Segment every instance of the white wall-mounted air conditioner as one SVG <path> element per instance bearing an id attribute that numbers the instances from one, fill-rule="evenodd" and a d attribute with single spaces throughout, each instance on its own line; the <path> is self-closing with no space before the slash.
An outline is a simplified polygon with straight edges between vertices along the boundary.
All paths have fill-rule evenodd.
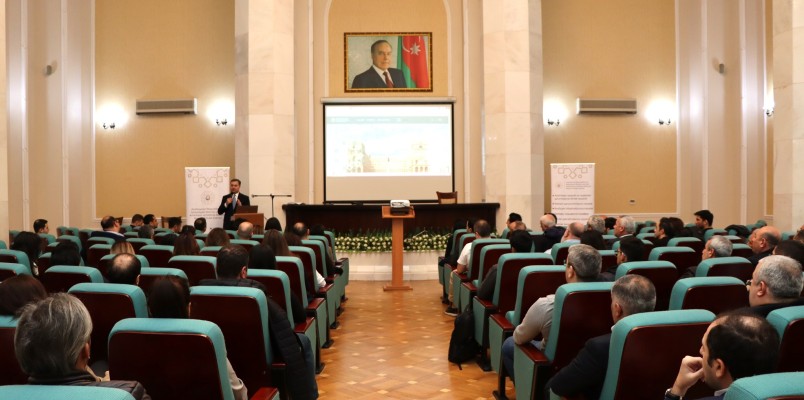
<path id="1" fill-rule="evenodd" d="M 136 100 L 136 115 L 159 114 L 197 114 L 197 98 L 191 98 L 189 99 L 177 99 L 155 100 Z"/>
<path id="2" fill-rule="evenodd" d="M 593 99 L 577 98 L 577 114 L 584 114 L 597 113 L 602 114 L 637 114 L 637 99 Z"/>

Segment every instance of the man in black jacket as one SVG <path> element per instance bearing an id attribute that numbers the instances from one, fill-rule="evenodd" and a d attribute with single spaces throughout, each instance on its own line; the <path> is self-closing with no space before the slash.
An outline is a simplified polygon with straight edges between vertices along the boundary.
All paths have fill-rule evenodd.
<path id="1" fill-rule="evenodd" d="M 235 230 L 239 227 L 235 223 L 233 217 L 236 211 L 237 207 L 245 205 L 246 206 L 250 205 L 250 200 L 248 196 L 240 192 L 241 181 L 238 179 L 232 179 L 230 182 L 230 194 L 223 196 L 218 211 L 218 215 L 224 215 L 223 224 L 224 229 L 231 230 Z"/>

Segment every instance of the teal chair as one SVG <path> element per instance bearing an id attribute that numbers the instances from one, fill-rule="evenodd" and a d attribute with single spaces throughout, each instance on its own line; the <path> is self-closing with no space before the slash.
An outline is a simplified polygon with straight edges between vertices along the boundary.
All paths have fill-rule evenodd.
<path id="1" fill-rule="evenodd" d="M 49 267 L 42 276 L 42 283 L 48 293 L 67 292 L 73 286 L 79 283 L 87 282 L 96 283 L 103 283 L 103 278 L 99 270 L 92 267 L 57 265 Z"/>
<path id="2" fill-rule="evenodd" d="M 303 239 L 301 245 L 314 251 L 316 269 L 324 276 L 327 281 L 332 283 L 335 291 L 335 304 L 336 309 L 341 309 L 341 300 L 345 293 L 345 279 L 343 276 L 334 274 L 334 272 L 327 269 L 326 259 L 327 255 L 325 245 L 321 241 L 317 240 Z"/>
<path id="3" fill-rule="evenodd" d="M 11 263 L 16 263 L 21 264 L 25 266 L 30 270 L 31 268 L 31 264 L 27 254 L 24 252 L 16 250 L 0 249 L 0 262 Z"/>
<path id="4" fill-rule="evenodd" d="M 173 268 L 160 268 L 151 267 L 147 268 L 142 268 L 138 285 L 147 296 L 154 282 L 163 277 L 168 276 L 176 276 L 186 281 L 188 281 L 186 274 L 181 270 Z"/>
<path id="5" fill-rule="evenodd" d="M 717 315 L 723 312 L 749 306 L 748 299 L 748 294 L 745 288 L 745 283 L 737 278 L 724 276 L 714 277 L 697 277 L 678 280 L 673 287 L 669 304 L 669 310 L 696 309 L 705 309 Z"/>
<path id="6" fill-rule="evenodd" d="M 784 231 L 786 232 L 782 232 L 781 236 L 782 240 L 788 240 L 795 236 L 797 232 L 793 231 Z"/>
<path id="7" fill-rule="evenodd" d="M 507 239 L 508 237 L 509 232 L 510 234 L 510 230 L 507 226 L 506 228 L 504 228 L 502 232 L 499 236 L 499 238 Z"/>
<path id="8" fill-rule="evenodd" d="M 98 268 L 101 259 L 105 256 L 110 254 L 112 245 L 110 244 L 91 244 L 87 250 L 86 257 L 86 262 L 88 266 Z"/>
<path id="9" fill-rule="evenodd" d="M 453 260 L 457 260 L 464 246 L 469 243 L 475 240 L 476 237 L 474 233 L 467 233 L 465 228 L 454 241 L 454 246 L 451 252 L 451 257 Z M 449 286 L 449 276 L 457 266 L 457 265 L 451 265 L 452 268 L 441 268 L 442 277 L 441 275 L 440 280 L 443 286 L 443 292 L 447 294 Z M 460 230 L 456 230 L 455 232 L 462 231 Z"/>
<path id="10" fill-rule="evenodd" d="M 332 255 L 336 262 L 336 265 L 339 265 L 343 270 L 343 275 L 345 279 L 345 284 L 348 286 L 350 279 L 350 261 L 348 257 L 344 257 L 338 258 L 336 253 L 337 245 L 335 234 L 331 231 L 324 231 L 325 236 L 327 239 L 329 246 L 332 250 Z"/>
<path id="11" fill-rule="evenodd" d="M 115 240 L 111 238 L 105 237 L 89 237 L 87 240 L 87 245 L 90 247 L 95 244 L 104 244 L 113 245 L 115 242 Z"/>
<path id="12" fill-rule="evenodd" d="M 777 331 L 781 340 L 779 364 L 776 371 L 781 372 L 785 372 L 804 371 L 804 346 L 801 345 L 804 338 L 804 306 L 795 306 L 791 307 L 786 307 L 775 310 L 768 314 L 767 320 Z"/>
<path id="13" fill-rule="evenodd" d="M 732 242 L 732 244 L 745 244 L 746 240 L 741 237 L 736 235 L 724 235 L 725 238 Z"/>
<path id="14" fill-rule="evenodd" d="M 18 230 L 10 230 L 9 233 L 9 244 L 13 244 L 14 238 L 21 232 Z"/>
<path id="15" fill-rule="evenodd" d="M 616 271 L 615 280 L 627 274 L 635 274 L 643 276 L 649 279 L 653 284 L 656 290 L 656 310 L 667 310 L 672 289 L 678 277 L 678 273 L 674 264 L 668 261 L 643 261 L 639 262 L 627 262 L 619 265 Z"/>
<path id="16" fill-rule="evenodd" d="M 651 250 L 648 256 L 648 261 L 667 261 L 672 263 L 676 268 L 679 276 L 690 267 L 699 265 L 701 259 L 701 255 L 691 248 L 682 246 L 677 247 L 671 246 L 666 247 L 656 247 Z"/>
<path id="17" fill-rule="evenodd" d="M 488 326 L 488 342 L 491 365 L 492 369 L 499 374 L 502 368 L 501 348 L 504 341 L 513 334 L 514 328 L 521 323 L 522 319 L 534 302 L 540 298 L 556 293 L 557 288 L 566 283 L 565 273 L 567 268 L 560 265 L 550 266 L 529 266 L 520 270 L 517 282 L 516 299 L 514 309 L 503 314 L 493 314 L 489 317 Z"/>
<path id="18" fill-rule="evenodd" d="M 262 242 L 264 238 L 264 234 L 253 234 L 251 240 L 257 241 L 261 243 Z M 197 238 L 199 237 L 198 232 L 199 231 L 195 231 L 197 232 L 196 236 Z M 206 234 L 204 234 L 204 238 L 206 238 Z"/>
<path id="19" fill-rule="evenodd" d="M 106 272 L 108 262 L 116 256 L 112 254 L 107 254 L 101 258 L 99 265 L 99 269 L 102 273 L 105 277 L 105 270 Z M 139 260 L 141 265 L 141 269 L 150 268 L 150 264 L 147 258 L 142 255 L 136 254 L 135 257 Z"/>
<path id="20" fill-rule="evenodd" d="M 138 238 L 130 238 L 126 240 L 131 244 L 134 249 L 135 253 L 139 251 L 143 246 L 150 245 L 154 245 L 156 244 L 154 240 L 153 239 L 145 238 L 140 238 L 136 237 Z"/>
<path id="21" fill-rule="evenodd" d="M 167 268 L 175 268 L 184 271 L 188 279 L 190 286 L 198 285 L 201 280 L 208 279 L 217 279 L 216 266 L 216 258 L 207 256 L 200 256 L 186 255 L 184 256 L 174 256 L 170 258 L 167 264 Z"/>
<path id="22" fill-rule="evenodd" d="M 712 236 L 717 235 L 728 235 L 728 233 L 726 230 L 717 228 L 713 228 L 705 231 L 704 234 L 703 241 L 704 243 L 708 241 Z"/>
<path id="23" fill-rule="evenodd" d="M 552 246 L 550 254 L 553 260 L 553 264 L 558 265 L 563 265 L 568 255 L 568 251 L 571 246 L 579 243 L 567 242 L 563 242 L 561 243 L 557 243 Z"/>
<path id="24" fill-rule="evenodd" d="M 804 372 L 782 372 L 770 374 L 760 375 L 738 379 L 732 383 L 725 395 L 724 400 L 753 400 L 776 399 L 804 399 Z"/>
<path id="25" fill-rule="evenodd" d="M 205 246 L 201 248 L 200 255 L 215 257 L 222 247 L 223 246 Z"/>
<path id="26" fill-rule="evenodd" d="M 504 254 L 511 253 L 511 244 L 501 243 L 499 244 L 490 244 L 483 246 L 480 250 L 479 262 L 476 265 L 478 270 L 476 279 L 470 282 L 463 282 L 459 287 L 459 291 L 458 304 L 462 307 L 472 304 L 472 299 L 481 285 L 486 276 L 493 265 L 497 264 L 500 257 Z"/>
<path id="27" fill-rule="evenodd" d="M 237 236 L 237 231 L 235 230 L 226 230 L 226 233 L 229 235 L 230 239 L 235 239 Z"/>
<path id="28" fill-rule="evenodd" d="M 7 386 L 0 386 L 0 398 L 5 399 L 48 400 L 72 400 L 76 399 L 87 400 L 134 400 L 134 397 L 127 391 L 120 389 L 108 387 L 86 386 L 26 385 L 9 385 Z"/>
<path id="29" fill-rule="evenodd" d="M 158 227 L 154 229 L 155 234 L 160 233 L 168 233 L 172 232 L 171 229 L 162 227 Z M 229 232 L 228 230 L 227 232 Z"/>
<path id="30" fill-rule="evenodd" d="M 479 255 L 486 246 L 503 244 L 510 247 L 510 242 L 506 239 L 494 239 L 488 238 L 486 239 L 477 239 L 472 242 L 468 260 L 467 269 L 465 273 L 460 275 L 453 271 L 454 276 L 453 295 L 456 303 L 456 307 L 460 310 L 470 304 L 471 297 L 476 293 L 477 288 L 472 282 L 479 278 L 479 272 L 483 267 L 479 264 L 483 261 Z M 469 283 L 469 285 L 462 285 L 465 283 Z M 486 267 L 491 268 L 492 264 Z"/>
<path id="31" fill-rule="evenodd" d="M 38 235 L 42 241 L 42 245 L 40 247 L 40 251 L 44 251 L 44 250 L 49 244 L 57 242 L 56 241 L 56 236 L 55 236 L 51 234 L 40 233 Z"/>
<path id="32" fill-rule="evenodd" d="M 71 235 L 74 236 L 79 237 L 80 230 L 78 228 L 74 227 L 67 227 L 66 232 L 67 235 Z"/>
<path id="33" fill-rule="evenodd" d="M 654 233 L 655 231 L 655 226 L 646 226 L 642 228 L 639 230 L 637 237 L 641 239 L 642 238 L 638 236 L 641 234 L 645 234 Z"/>
<path id="34" fill-rule="evenodd" d="M 6 315 L 0 315 L 0 390 L 3 385 L 25 384 L 28 380 L 28 376 L 22 370 L 15 355 L 14 346 L 14 338 L 17 325 L 17 320 L 14 316 Z M 9 398 L 0 396 L 0 398 Z"/>
<path id="35" fill-rule="evenodd" d="M 732 256 L 747 258 L 751 257 L 753 255 L 753 251 L 751 249 L 747 244 L 743 243 L 732 243 Z"/>
<path id="36" fill-rule="evenodd" d="M 139 249 L 138 254 L 142 255 L 147 258 L 151 267 L 167 267 L 169 261 L 173 255 L 174 247 L 167 245 L 145 245 Z"/>
<path id="37" fill-rule="evenodd" d="M 651 241 L 651 239 L 655 239 L 655 234 L 652 232 L 648 233 L 641 233 L 635 236 L 639 239 L 642 240 L 646 240 Z"/>
<path id="38" fill-rule="evenodd" d="M 129 230 L 127 230 L 124 234 L 124 235 L 127 239 L 138 238 L 139 238 L 138 233 L 137 231 Z"/>
<path id="39" fill-rule="evenodd" d="M 327 249 L 331 254 L 334 265 L 340 267 L 343 271 L 339 279 L 343 280 L 343 290 L 342 297 L 345 297 L 345 287 L 348 286 L 349 280 L 348 276 L 349 264 L 349 258 L 343 258 L 339 259 L 336 255 L 334 245 L 334 239 L 330 243 L 330 236 L 326 235 L 326 230 L 324 235 L 310 235 L 309 238 L 311 240 L 317 240 L 323 243 L 325 250 Z"/>
<path id="40" fill-rule="evenodd" d="M 65 226 L 58 226 L 56 229 L 57 236 L 59 237 L 65 234 L 67 234 L 67 229 L 69 229 Z"/>
<path id="41" fill-rule="evenodd" d="M 258 245 L 261 243 L 255 240 L 232 239 L 231 239 L 230 242 L 231 245 L 239 245 L 245 248 L 247 252 L 250 252 L 253 247 Z"/>
<path id="42" fill-rule="evenodd" d="M 175 235 L 175 233 L 169 230 L 167 231 L 155 232 L 153 240 L 154 240 L 156 244 L 160 245 L 164 244 L 164 242 L 169 235 Z"/>
<path id="43" fill-rule="evenodd" d="M 314 316 L 318 330 L 318 336 L 322 348 L 329 348 L 333 342 L 330 337 L 329 326 L 327 322 L 326 298 L 312 297 L 312 301 L 308 297 L 307 285 L 305 281 L 304 268 L 301 261 L 298 257 L 276 256 L 276 269 L 285 272 L 289 279 L 291 289 L 301 300 L 304 306 L 308 316 Z M 312 282 L 313 291 L 318 289 L 315 286 L 315 282 Z M 310 293 L 314 296 L 315 291 Z"/>
<path id="44" fill-rule="evenodd" d="M 588 339 L 610 332 L 612 324 L 611 309 L 610 311 L 612 282 L 589 282 L 587 283 L 571 283 L 563 285 L 556 290 L 554 307 L 549 339 L 544 349 L 539 350 L 530 343 L 516 346 L 514 350 L 514 367 L 516 378 L 516 399 L 541 398 L 546 383 L 553 374 L 571 362 Z M 504 393 L 504 383 L 505 375 L 501 374 L 497 393 Z"/>
<path id="45" fill-rule="evenodd" d="M 1 240 L 0 241 L 0 249 L 6 249 L 8 248 L 5 241 Z"/>
<path id="46" fill-rule="evenodd" d="M 227 359 L 252 393 L 261 394 L 260 398 L 279 398 L 276 390 L 262 385 L 271 360 L 269 338 L 267 332 L 267 311 L 264 294 L 258 289 L 239 287 L 209 287 L 223 295 L 216 298 L 222 308 L 229 303 L 224 297 L 229 293 L 244 293 L 242 299 L 248 304 L 249 318 L 242 318 L 247 309 L 237 308 L 239 318 L 229 318 L 212 322 L 208 320 L 182 319 L 134 318 L 122 320 L 115 325 L 109 336 L 109 365 L 116 379 L 139 381 L 154 399 L 199 398 L 221 400 L 235 400 L 229 380 L 226 363 Z M 192 314 L 201 314 L 216 305 L 197 297 L 193 301 Z M 154 354 L 171 354 L 181 348 L 182 354 L 192 354 L 192 357 L 154 357 Z M 261 367 L 250 368 L 242 363 L 242 359 L 255 360 Z"/>
<path id="47" fill-rule="evenodd" d="M 656 222 L 657 221 L 649 220 L 645 220 L 644 223 L 646 227 L 655 227 L 657 225 Z"/>
<path id="48" fill-rule="evenodd" d="M 683 357 L 689 355 L 697 355 L 701 346 L 701 340 L 710 323 L 714 320 L 715 314 L 705 310 L 676 310 L 640 313 L 626 317 L 617 322 L 612 329 L 608 365 L 600 399 L 622 399 L 641 398 L 647 393 L 664 393 L 669 383 L 674 381 L 678 373 L 678 366 Z M 687 394 L 691 399 L 711 394 L 712 390 L 699 381 Z M 646 368 L 645 359 L 648 354 L 650 358 L 650 367 Z"/>
<path id="49" fill-rule="evenodd" d="M 704 260 L 699 264 L 695 274 L 696 277 L 717 276 L 727 276 L 734 277 L 743 282 L 752 278 L 754 267 L 746 258 L 740 257 L 718 257 Z"/>
<path id="50" fill-rule="evenodd" d="M 317 297 L 322 297 L 326 299 L 327 319 L 331 328 L 334 329 L 338 327 L 337 314 L 337 303 L 335 302 L 340 300 L 340 296 L 335 288 L 334 283 L 327 282 L 323 287 L 315 287 L 315 292 Z M 314 250 L 310 248 L 301 246 L 289 246 L 289 250 L 298 256 L 302 262 L 304 269 L 305 277 L 305 281 L 309 285 L 315 286 L 316 259 Z"/>
<path id="51" fill-rule="evenodd" d="M 668 246 L 682 247 L 681 246 L 690 248 L 694 250 L 698 256 L 698 261 L 700 261 L 701 256 L 705 243 L 698 238 L 690 237 L 676 237 L 669 240 Z"/>
<path id="52" fill-rule="evenodd" d="M 148 312 L 145 294 L 138 286 L 123 284 L 99 283 L 80 283 L 71 287 L 67 292 L 79 298 L 89 312 L 92 321 L 91 346 L 91 364 L 107 360 L 107 340 L 113 327 L 117 322 L 126 318 L 148 318 Z"/>
<path id="53" fill-rule="evenodd" d="M 59 236 L 56 240 L 56 242 L 64 242 L 68 241 L 73 243 L 77 245 L 80 253 L 81 250 L 82 252 L 83 247 L 80 238 L 77 236 L 67 234 Z"/>
<path id="54" fill-rule="evenodd" d="M 31 269 L 22 264 L 16 263 L 0 262 L 0 282 L 8 278 L 19 275 L 31 275 Z"/>

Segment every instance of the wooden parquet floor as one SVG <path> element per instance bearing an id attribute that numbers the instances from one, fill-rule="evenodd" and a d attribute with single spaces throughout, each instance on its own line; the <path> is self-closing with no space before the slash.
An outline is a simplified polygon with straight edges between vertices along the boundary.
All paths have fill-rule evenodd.
<path id="1" fill-rule="evenodd" d="M 352 281 L 347 288 L 348 301 L 344 303 L 345 312 L 339 317 L 340 327 L 330 332 L 335 342 L 330 349 L 322 349 L 322 358 L 327 367 L 317 377 L 321 399 L 493 399 L 492 392 L 497 386 L 497 375 L 493 372 L 484 372 L 473 362 L 462 365 L 462 370 L 447 361 L 449 341 L 455 319 L 445 315 L 439 299 L 440 286 L 437 281 L 409 281 L 414 290 L 403 292 L 384 292 L 381 287 L 387 282 Z M 513 388 L 510 384 L 506 391 L 509 398 L 515 397 Z"/>

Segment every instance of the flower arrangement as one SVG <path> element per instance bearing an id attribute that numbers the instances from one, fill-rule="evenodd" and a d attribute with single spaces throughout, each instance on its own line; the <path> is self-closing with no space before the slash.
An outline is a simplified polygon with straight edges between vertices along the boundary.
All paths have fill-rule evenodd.
<path id="1" fill-rule="evenodd" d="M 349 253 L 352 252 L 390 252 L 392 249 L 392 241 L 391 232 L 387 230 L 365 231 L 359 231 L 356 233 L 352 232 L 344 233 L 335 232 L 336 240 L 336 251 Z M 441 230 L 433 230 L 423 229 L 416 232 L 411 232 L 405 235 L 404 242 L 404 251 L 425 251 L 444 250 L 446 247 L 446 242 L 450 234 Z"/>

